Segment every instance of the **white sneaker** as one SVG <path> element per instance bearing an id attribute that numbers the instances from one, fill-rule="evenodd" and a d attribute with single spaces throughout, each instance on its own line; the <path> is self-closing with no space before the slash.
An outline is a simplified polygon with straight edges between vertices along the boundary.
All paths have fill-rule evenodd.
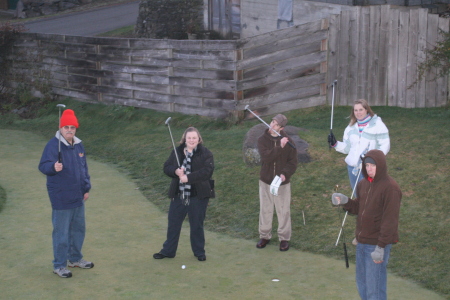
<path id="1" fill-rule="evenodd" d="M 78 260 L 80 261 L 74 262 L 70 262 L 69 260 L 68 266 L 71 267 L 77 267 L 85 269 L 89 269 L 94 267 L 94 263 L 92 262 L 86 261 L 82 259 Z"/>
<path id="2" fill-rule="evenodd" d="M 59 276 L 63 278 L 68 278 L 72 277 L 72 273 L 70 271 L 63 267 L 56 269 L 53 270 L 53 273 L 58 275 Z"/>

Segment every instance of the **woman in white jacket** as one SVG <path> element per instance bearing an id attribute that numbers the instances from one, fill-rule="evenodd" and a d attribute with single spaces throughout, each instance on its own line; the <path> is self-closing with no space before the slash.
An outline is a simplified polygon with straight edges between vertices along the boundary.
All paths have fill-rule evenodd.
<path id="1" fill-rule="evenodd" d="M 388 128 L 376 114 L 372 110 L 365 99 L 359 99 L 354 102 L 353 108 L 350 117 L 350 123 L 345 129 L 342 142 L 336 140 L 332 132 L 330 134 L 328 138 L 329 145 L 337 151 L 346 154 L 345 162 L 347 163 L 348 174 L 352 190 L 359 181 L 363 179 L 363 176 L 359 174 L 361 167 L 361 156 L 373 149 L 381 150 L 386 155 L 390 149 L 390 141 Z"/>

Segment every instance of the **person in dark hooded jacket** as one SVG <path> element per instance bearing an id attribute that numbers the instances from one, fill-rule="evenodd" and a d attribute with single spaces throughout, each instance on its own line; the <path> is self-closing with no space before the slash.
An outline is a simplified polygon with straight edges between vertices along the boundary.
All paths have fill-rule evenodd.
<path id="1" fill-rule="evenodd" d="M 343 205 L 344 210 L 357 216 L 355 235 L 358 243 L 356 249 L 356 282 L 360 298 L 366 300 L 375 299 L 379 300 L 387 298 L 387 266 L 390 256 L 391 246 L 399 241 L 398 227 L 399 215 L 402 193 L 396 181 L 388 175 L 385 154 L 379 150 L 371 150 L 364 156 L 362 171 L 364 179 L 357 184 L 357 199 L 350 199 L 341 193 L 333 193 L 332 198 L 333 205 Z"/>
<path id="2" fill-rule="evenodd" d="M 194 255 L 200 261 L 206 261 L 205 249 L 204 222 L 209 199 L 214 197 L 214 192 L 211 178 L 214 170 L 214 165 L 213 154 L 207 148 L 203 146 L 203 140 L 198 130 L 193 127 L 188 127 L 184 133 L 179 145 L 176 149 L 177 153 L 173 150 L 164 165 L 164 173 L 172 179 L 170 185 L 168 195 L 171 200 L 168 217 L 168 221 L 167 238 L 160 252 L 153 255 L 155 259 L 171 258 L 175 257 L 183 221 L 187 214 L 189 218 L 191 247 Z"/>

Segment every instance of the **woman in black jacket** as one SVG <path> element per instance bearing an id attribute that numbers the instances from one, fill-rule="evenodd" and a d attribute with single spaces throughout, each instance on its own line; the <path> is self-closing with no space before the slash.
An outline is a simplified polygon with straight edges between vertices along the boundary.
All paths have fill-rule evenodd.
<path id="1" fill-rule="evenodd" d="M 211 179 L 214 169 L 213 153 L 203 146 L 203 140 L 198 130 L 193 127 L 188 127 L 184 133 L 180 142 L 180 146 L 176 147 L 177 154 L 176 156 L 174 149 L 164 165 L 164 173 L 172 179 L 169 189 L 168 195 L 171 200 L 168 217 L 167 239 L 164 243 L 161 251 L 153 255 L 154 259 L 173 258 L 176 254 L 181 228 L 186 215 L 189 215 L 190 231 L 190 238 L 192 251 L 199 261 L 206 261 L 205 248 L 205 243 L 204 230 L 203 226 L 209 199 L 214 196 L 213 188 Z"/>

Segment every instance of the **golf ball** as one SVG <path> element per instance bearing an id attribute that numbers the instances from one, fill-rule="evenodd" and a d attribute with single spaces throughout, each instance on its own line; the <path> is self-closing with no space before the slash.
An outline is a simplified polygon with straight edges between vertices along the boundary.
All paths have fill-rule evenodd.
<path id="1" fill-rule="evenodd" d="M 184 269 L 187 267 L 184 265 L 182 265 L 181 268 Z"/>

